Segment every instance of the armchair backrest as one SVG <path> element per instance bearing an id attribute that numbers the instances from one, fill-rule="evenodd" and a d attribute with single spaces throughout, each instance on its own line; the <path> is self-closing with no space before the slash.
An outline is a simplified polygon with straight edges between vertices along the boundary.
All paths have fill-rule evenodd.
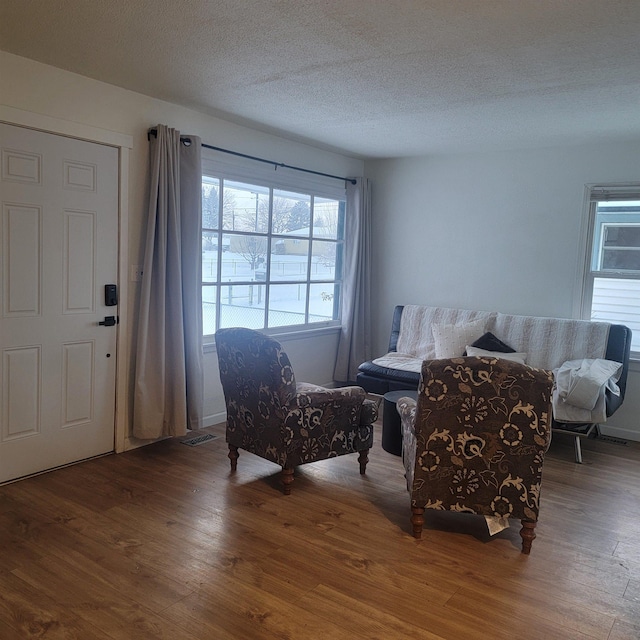
<path id="1" fill-rule="evenodd" d="M 551 398 L 553 381 L 551 372 L 500 359 L 481 357 L 467 357 L 442 360 L 430 360 L 423 363 L 414 423 L 415 460 L 407 465 L 407 478 L 413 506 L 469 512 L 487 516 L 500 516 L 537 521 L 543 460 L 550 441 L 551 427 Z"/>
<path id="2" fill-rule="evenodd" d="M 248 450 L 279 462 L 282 455 L 282 429 L 288 405 L 296 393 L 296 380 L 288 356 L 277 341 L 259 332 L 243 328 L 219 329 L 215 335 L 221 382 L 224 391 L 227 413 L 227 439 Z"/>
<path id="3" fill-rule="evenodd" d="M 257 331 L 244 328 L 219 329 L 215 335 L 222 383 L 225 394 L 229 393 L 231 397 L 241 394 L 245 400 L 250 392 L 256 393 L 269 393 L 280 406 L 286 406 L 296 393 L 296 382 L 294 373 L 288 357 L 279 342 Z"/>

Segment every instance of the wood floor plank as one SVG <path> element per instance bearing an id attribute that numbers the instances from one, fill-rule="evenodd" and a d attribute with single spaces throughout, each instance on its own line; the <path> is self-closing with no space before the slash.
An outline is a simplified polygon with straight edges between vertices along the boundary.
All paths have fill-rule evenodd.
<path id="1" fill-rule="evenodd" d="M 522 586 L 518 588 L 512 581 L 504 585 L 494 583 L 491 591 L 484 585 L 461 588 L 447 603 L 447 608 L 465 613 L 471 607 L 484 612 L 485 619 L 492 622 L 497 626 L 509 625 L 514 620 L 530 619 L 535 616 L 539 617 L 537 627 L 546 627 L 551 634 L 555 628 L 559 637 L 592 637 L 602 640 L 607 640 L 616 616 L 594 611 L 585 603 L 579 607 L 555 595 Z"/>
<path id="2" fill-rule="evenodd" d="M 152 580 L 147 586 L 143 584 L 135 594 L 120 583 L 110 585 L 94 576 L 91 565 L 84 570 L 59 558 L 50 557 L 26 569 L 14 571 L 14 575 L 52 599 L 84 621 L 100 629 L 108 629 L 110 637 L 126 640 L 135 635 L 136 638 L 165 638 L 182 637 L 194 640 L 190 636 L 157 616 L 157 612 L 147 608 L 142 603 L 147 599 L 145 593 L 157 591 L 157 585 Z M 173 598 L 166 604 L 173 604 L 177 599 Z"/>
<path id="3" fill-rule="evenodd" d="M 313 613 L 319 617 L 339 621 L 340 627 L 346 631 L 354 637 L 363 637 L 372 640 L 388 640 L 390 628 L 397 638 L 414 638 L 418 640 L 440 640 L 441 636 L 423 629 L 413 622 L 413 618 L 407 619 L 391 614 L 375 604 L 368 604 L 359 599 L 351 598 L 339 591 L 321 584 L 301 600 L 298 604 L 302 609 Z"/>
<path id="4" fill-rule="evenodd" d="M 4 640 L 24 640 L 25 637 L 23 633 L 16 629 L 10 626 L 4 621 L 0 620 L 0 637 Z"/>
<path id="5" fill-rule="evenodd" d="M 640 636 L 640 540 L 636 534 L 640 513 L 640 444 L 623 447 L 596 440 L 583 441 L 584 465 L 573 462 L 573 441 L 554 437 L 545 462 L 538 536 L 528 557 L 520 553 L 519 523 L 491 538 L 481 517 L 428 511 L 422 541 L 410 536 L 409 505 L 401 460 L 381 450 L 379 423 L 366 475 L 360 476 L 355 455 L 297 468 L 291 496 L 282 495 L 277 466 L 242 451 L 235 474 L 230 469 L 222 424 L 208 430 L 220 437 L 196 448 L 171 439 L 123 454 L 107 456 L 0 487 L 0 638 L 8 640 L 36 638 L 217 640 L 338 638 L 460 640 L 525 638 L 529 640 L 637 640 Z"/>
<path id="6" fill-rule="evenodd" d="M 617 619 L 609 636 L 608 640 L 638 640 L 640 637 L 640 624 L 636 625 L 626 623 Z"/>
<path id="7" fill-rule="evenodd" d="M 73 570 L 87 581 L 91 580 L 95 584 L 102 585 L 106 589 L 114 589 L 123 596 L 155 612 L 162 610 L 190 593 L 191 589 L 175 580 L 138 561 L 133 560 L 118 550 L 111 549 L 75 532 L 68 527 L 53 524 L 37 544 L 37 549 L 50 549 L 50 557 L 57 558 L 68 571 Z"/>
<path id="8" fill-rule="evenodd" d="M 206 617 L 208 637 L 217 637 L 220 630 L 234 638 L 246 638 L 267 639 L 282 638 L 318 640 L 329 638 L 340 640 L 345 640 L 367 636 L 355 635 L 342 627 L 333 617 L 329 618 L 316 615 L 301 608 L 280 595 L 257 589 L 231 577 L 226 579 L 223 588 L 203 590 L 167 610 L 164 615 L 192 632 L 196 629 L 201 629 L 202 619 Z"/>
<path id="9" fill-rule="evenodd" d="M 46 595 L 41 588 L 34 588 L 12 574 L 0 574 L 0 618 L 5 625 L 11 627 L 24 639 L 45 637 L 57 640 L 77 639 L 108 640 L 114 636 L 84 621 L 54 599 Z"/>

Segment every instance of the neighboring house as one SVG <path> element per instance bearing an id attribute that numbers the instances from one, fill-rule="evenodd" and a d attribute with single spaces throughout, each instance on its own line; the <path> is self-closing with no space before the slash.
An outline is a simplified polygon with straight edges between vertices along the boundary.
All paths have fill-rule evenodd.
<path id="1" fill-rule="evenodd" d="M 309 238 L 311 227 L 304 227 L 287 232 L 285 235 L 290 237 L 283 238 L 277 241 L 274 253 L 288 255 L 307 255 L 309 240 L 304 238 Z M 314 225 L 312 237 L 317 238 L 335 238 L 335 231 L 332 236 L 331 230 L 323 226 L 318 225 Z"/>

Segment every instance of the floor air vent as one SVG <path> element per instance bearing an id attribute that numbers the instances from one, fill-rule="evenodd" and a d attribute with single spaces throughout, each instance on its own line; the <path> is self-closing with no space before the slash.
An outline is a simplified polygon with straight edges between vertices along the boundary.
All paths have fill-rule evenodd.
<path id="1" fill-rule="evenodd" d="M 610 443 L 624 446 L 628 445 L 628 441 L 620 438 L 604 435 L 600 435 L 596 438 L 599 440 Z"/>
<path id="2" fill-rule="evenodd" d="M 197 446 L 216 439 L 219 436 L 210 434 L 205 434 L 197 436 L 185 440 L 181 440 L 181 443 L 190 446 Z"/>

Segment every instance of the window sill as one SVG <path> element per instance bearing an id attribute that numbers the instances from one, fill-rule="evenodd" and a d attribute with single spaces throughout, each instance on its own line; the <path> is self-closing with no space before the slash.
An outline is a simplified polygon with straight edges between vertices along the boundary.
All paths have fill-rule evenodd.
<path id="1" fill-rule="evenodd" d="M 341 329 L 341 325 L 331 325 L 315 328 L 306 328 L 297 330 L 293 329 L 283 328 L 273 329 L 269 331 L 265 331 L 266 334 L 281 342 L 289 342 L 295 340 L 299 340 L 310 339 L 326 335 L 330 335 L 339 333 Z M 203 345 L 203 352 L 207 353 L 216 352 L 216 347 L 215 342 L 212 336 L 207 336 Z"/>

